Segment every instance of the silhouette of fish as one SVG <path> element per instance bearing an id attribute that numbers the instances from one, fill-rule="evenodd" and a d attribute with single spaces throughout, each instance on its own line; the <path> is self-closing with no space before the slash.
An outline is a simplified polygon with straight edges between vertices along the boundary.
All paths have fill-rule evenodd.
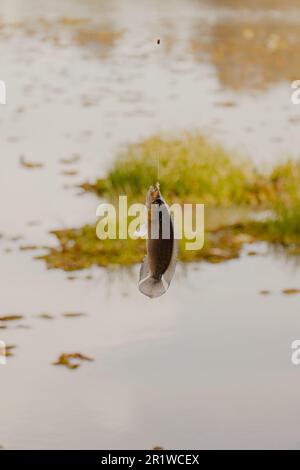
<path id="1" fill-rule="evenodd" d="M 147 236 L 147 253 L 141 266 L 138 286 L 140 291 L 145 295 L 151 298 L 159 297 L 165 293 L 168 289 L 175 272 L 178 249 L 178 241 L 175 237 L 173 220 L 168 207 L 161 194 L 158 182 L 155 186 L 151 186 L 147 193 L 146 204 L 148 213 Z"/>

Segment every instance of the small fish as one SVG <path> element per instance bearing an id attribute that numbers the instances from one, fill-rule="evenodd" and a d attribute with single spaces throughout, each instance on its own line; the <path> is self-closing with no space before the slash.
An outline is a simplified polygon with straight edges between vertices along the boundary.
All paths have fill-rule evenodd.
<path id="1" fill-rule="evenodd" d="M 161 194 L 158 182 L 155 186 L 151 186 L 147 194 L 146 205 L 148 213 L 147 235 L 147 253 L 141 266 L 138 286 L 140 291 L 145 295 L 151 298 L 159 297 L 167 291 L 175 272 L 178 249 L 178 241 L 174 235 L 174 228 L 173 221 L 168 207 Z"/>

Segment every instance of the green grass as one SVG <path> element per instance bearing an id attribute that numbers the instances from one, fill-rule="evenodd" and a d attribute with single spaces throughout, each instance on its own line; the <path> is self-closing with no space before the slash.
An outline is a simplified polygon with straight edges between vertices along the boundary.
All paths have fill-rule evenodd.
<path id="1" fill-rule="evenodd" d="M 274 212 L 274 216 L 263 222 L 253 224 L 256 235 L 261 239 L 273 244 L 280 244 L 290 248 L 290 250 L 299 253 L 300 251 L 300 204 L 298 201 L 295 205 L 289 206 L 280 205 L 275 208 Z"/>
<path id="2" fill-rule="evenodd" d="M 297 206 L 300 201 L 300 160 L 293 160 L 289 159 L 289 160 L 274 167 L 270 174 L 269 178 L 270 184 L 273 189 L 273 196 L 271 199 L 272 204 L 278 206 L 284 209 L 284 206 L 289 207 L 293 206 Z"/>
<path id="3" fill-rule="evenodd" d="M 160 166 L 159 179 L 163 195 L 169 204 L 176 202 L 183 203 L 205 203 L 205 227 L 206 231 L 204 248 L 199 251 L 185 251 L 183 245 L 186 240 L 181 241 L 179 259 L 185 262 L 203 260 L 216 263 L 238 257 L 244 244 L 262 240 L 274 245 L 285 246 L 290 253 L 300 253 L 300 161 L 289 160 L 276 166 L 268 173 L 261 173 L 250 163 L 238 156 L 233 156 L 217 145 L 212 143 L 202 136 L 193 134 L 186 134 L 180 138 L 165 139 L 157 136 L 147 139 L 139 144 L 131 145 L 116 158 L 105 179 L 99 179 L 94 183 L 87 183 L 81 186 L 88 191 L 93 191 L 106 200 L 112 201 L 120 195 L 126 194 L 131 202 L 144 202 L 148 187 L 157 181 L 157 158 L 159 154 Z M 51 248 L 44 258 L 50 268 L 59 268 L 69 271 L 86 268 L 95 264 L 100 266 L 119 265 L 129 265 L 141 262 L 145 253 L 145 240 L 98 240 L 95 225 L 87 225 L 81 228 L 53 232 L 58 241 L 58 247 Z M 251 221 L 251 213 L 269 209 L 271 216 L 266 220 L 255 222 Z"/>
<path id="4" fill-rule="evenodd" d="M 212 263 L 224 262 L 239 257 L 245 243 L 250 244 L 254 242 L 265 241 L 274 246 L 284 247 L 288 255 L 300 255 L 300 205 L 291 208 L 279 207 L 273 218 L 260 222 L 246 221 L 220 226 L 216 228 L 207 229 L 205 233 L 205 243 L 202 250 L 188 251 L 184 249 L 185 239 L 180 241 L 179 258 L 182 262 L 206 261 Z M 145 240 L 140 239 L 136 240 L 99 240 L 96 236 L 96 227 L 92 225 L 86 225 L 81 228 L 57 231 L 53 232 L 58 241 L 58 246 L 54 248 L 49 248 L 48 253 L 40 258 L 45 260 L 49 269 L 62 269 L 66 271 L 74 271 L 88 268 L 94 265 L 108 267 L 113 265 L 128 266 L 141 262 L 145 254 Z"/>
<path id="5" fill-rule="evenodd" d="M 127 266 L 134 264 L 140 263 L 145 255 L 145 240 L 140 239 L 134 240 L 99 240 L 96 236 L 96 228 L 92 225 L 87 225 L 78 229 L 71 229 L 52 232 L 58 240 L 58 246 L 54 248 L 50 248 L 47 254 L 38 258 L 45 260 L 49 269 L 62 269 L 69 272 L 88 268 L 94 265 L 105 267 L 116 265 Z M 226 227 L 206 233 L 206 242 L 203 250 L 193 251 L 186 251 L 183 246 L 187 240 L 180 240 L 179 260 L 186 262 L 205 260 L 209 262 L 216 263 L 224 261 L 238 257 L 242 246 L 245 241 L 251 242 L 254 238 L 250 235 L 244 235 L 241 239 L 240 232 L 241 228 L 239 224 Z"/>
<path id="6" fill-rule="evenodd" d="M 255 186 L 260 178 L 255 169 L 250 163 L 237 156 L 233 157 L 219 146 L 210 142 L 201 135 L 185 134 L 181 139 L 164 139 L 157 136 L 147 139 L 139 144 L 129 145 L 127 149 L 117 157 L 109 171 L 106 179 L 99 179 L 93 184 L 85 188 L 95 190 L 100 195 L 111 199 L 120 194 L 125 194 L 131 199 L 140 200 L 145 198 L 145 194 L 149 186 L 157 181 L 157 163 L 159 157 L 159 179 L 164 196 L 168 200 L 184 202 L 202 202 L 217 205 L 244 204 L 255 203 L 255 198 L 252 193 L 256 190 Z M 261 193 L 263 188 L 261 184 Z"/>
<path id="7" fill-rule="evenodd" d="M 57 238 L 59 245 L 55 248 L 50 248 L 49 252 L 46 256 L 38 257 L 41 259 L 45 259 L 49 268 L 58 268 L 67 271 L 73 271 L 87 268 L 95 264 L 104 267 L 115 264 L 126 265 L 137 263 L 143 258 L 144 252 L 144 243 L 140 240 L 101 240 L 96 237 L 96 226 L 92 225 L 86 225 L 80 228 L 52 231 L 53 235 Z"/>
<path id="8" fill-rule="evenodd" d="M 164 138 L 156 136 L 149 138 L 140 143 L 129 145 L 127 149 L 118 155 L 108 172 L 107 177 L 81 185 L 84 189 L 96 192 L 100 196 L 112 200 L 122 194 L 126 194 L 129 200 L 143 202 L 148 187 L 157 181 L 157 164 L 159 156 L 159 179 L 164 197 L 170 202 L 201 202 L 211 206 L 225 207 L 245 205 L 254 208 L 272 207 L 280 202 L 289 203 L 300 200 L 300 161 L 288 161 L 275 167 L 268 173 L 259 172 L 252 163 L 238 155 L 233 155 L 201 135 L 187 133 L 179 138 Z"/>

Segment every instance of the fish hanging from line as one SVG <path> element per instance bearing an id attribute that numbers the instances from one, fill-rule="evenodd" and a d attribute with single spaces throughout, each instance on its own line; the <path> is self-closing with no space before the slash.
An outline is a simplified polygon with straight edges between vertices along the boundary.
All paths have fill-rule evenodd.
<path id="1" fill-rule="evenodd" d="M 178 249 L 178 241 L 175 237 L 173 221 L 168 206 L 161 195 L 159 182 L 155 186 L 151 186 L 147 193 L 146 202 L 148 217 L 148 222 L 146 226 L 140 230 L 139 235 L 147 235 L 147 239 L 146 243 L 147 253 L 141 266 L 138 287 L 141 293 L 151 298 L 159 297 L 165 293 L 168 289 L 175 272 Z"/>

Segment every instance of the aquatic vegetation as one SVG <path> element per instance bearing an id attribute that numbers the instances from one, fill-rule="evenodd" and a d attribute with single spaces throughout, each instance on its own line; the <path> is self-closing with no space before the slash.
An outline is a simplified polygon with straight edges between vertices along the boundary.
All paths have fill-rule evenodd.
<path id="1" fill-rule="evenodd" d="M 96 227 L 92 225 L 87 225 L 78 229 L 71 229 L 52 232 L 59 241 L 59 247 L 50 248 L 48 254 L 38 257 L 38 259 L 43 259 L 47 262 L 48 268 L 58 268 L 67 271 L 73 271 L 88 268 L 95 264 L 99 266 L 108 266 L 112 264 L 128 265 L 140 262 L 144 254 L 145 248 L 143 240 L 99 240 L 96 236 Z"/>
<path id="2" fill-rule="evenodd" d="M 90 23 L 90 19 L 86 18 L 79 18 L 69 17 L 63 16 L 65 17 L 62 17 L 57 21 L 61 24 L 65 26 L 81 26 Z"/>
<path id="3" fill-rule="evenodd" d="M 38 315 L 39 318 L 47 320 L 53 320 L 54 318 L 54 316 L 48 313 L 42 313 Z"/>
<path id="4" fill-rule="evenodd" d="M 21 245 L 19 248 L 20 251 L 33 251 L 38 249 L 39 247 L 35 245 Z"/>
<path id="5" fill-rule="evenodd" d="M 274 215 L 265 221 L 254 223 L 252 225 L 252 230 L 258 238 L 273 244 L 277 244 L 286 247 L 289 254 L 300 254 L 300 201 L 295 200 L 286 205 L 277 202 L 273 207 Z"/>
<path id="6" fill-rule="evenodd" d="M 258 253 L 255 251 L 250 250 L 247 254 L 249 256 L 257 256 Z"/>
<path id="7" fill-rule="evenodd" d="M 59 242 L 59 246 L 49 248 L 48 253 L 37 258 L 45 260 L 49 269 L 61 269 L 67 271 L 74 271 L 89 268 L 94 265 L 104 267 L 108 267 L 113 265 L 128 266 L 141 262 L 145 254 L 145 241 L 141 239 L 133 240 L 99 240 L 96 236 L 96 228 L 92 225 L 85 225 L 83 228 L 58 231 L 53 232 Z M 244 243 L 250 243 L 256 240 L 254 236 L 246 233 L 247 226 L 242 224 L 236 224 L 210 231 L 205 233 L 205 244 L 202 250 L 194 251 L 188 251 L 184 249 L 184 245 L 187 241 L 186 239 L 180 240 L 179 247 L 179 255 L 178 259 L 184 262 L 203 261 L 207 261 L 213 263 L 223 262 L 238 257 Z"/>
<path id="8" fill-rule="evenodd" d="M 266 289 L 261 289 L 259 293 L 262 295 L 267 295 L 271 294 L 271 291 L 270 291 Z"/>
<path id="9" fill-rule="evenodd" d="M 71 169 L 69 170 L 65 170 L 60 173 L 64 176 L 74 176 L 78 175 L 78 171 L 75 169 Z"/>
<path id="10" fill-rule="evenodd" d="M 25 22 L 3 23 L 0 24 L 0 29 L 1 37 L 7 39 L 12 37 L 13 35 L 22 33 L 24 35 L 31 38 L 35 37 L 44 42 L 49 42 L 58 47 L 64 47 L 65 45 L 74 44 L 79 47 L 88 48 L 97 52 L 100 51 L 103 57 L 116 45 L 118 40 L 122 37 L 125 31 L 119 29 L 115 29 L 114 26 L 106 22 L 97 24 L 87 18 L 64 17 L 50 20 L 42 18 Z"/>
<path id="11" fill-rule="evenodd" d="M 218 145 L 201 135 L 186 133 L 177 139 L 155 136 L 136 144 L 129 145 L 127 149 L 119 154 L 109 170 L 106 178 L 99 179 L 94 183 L 88 182 L 81 185 L 83 190 L 96 192 L 99 196 L 108 198 L 112 200 L 122 194 L 126 194 L 130 200 L 144 202 L 146 189 L 157 180 L 157 155 L 159 155 L 159 178 L 165 197 L 172 202 L 187 203 L 203 203 L 209 206 L 219 207 L 242 206 L 253 208 L 273 207 L 277 203 L 292 203 L 300 199 L 300 161 L 289 160 L 276 166 L 269 174 L 258 171 L 253 164 L 240 156 L 231 154 Z"/>
<path id="12" fill-rule="evenodd" d="M 300 25 L 289 21 L 264 18 L 260 21 L 236 21 L 224 20 L 216 23 L 210 31 L 203 31 L 202 22 L 194 32 L 190 42 L 190 48 L 196 60 L 207 61 L 213 64 L 216 68 L 220 84 L 235 90 L 251 89 L 256 90 L 264 89 L 283 80 L 291 81 L 298 79 L 300 64 L 299 53 Z"/>
<path id="13" fill-rule="evenodd" d="M 0 321 L 6 322 L 9 321 L 15 321 L 23 319 L 23 315 L 18 314 L 14 314 L 12 315 L 8 315 L 0 316 Z"/>
<path id="14" fill-rule="evenodd" d="M 288 295 L 298 294 L 300 293 L 300 289 L 292 288 L 287 288 L 282 290 L 282 293 Z"/>
<path id="15" fill-rule="evenodd" d="M 64 158 L 60 159 L 60 163 L 66 165 L 77 163 L 80 161 L 80 155 L 76 154 L 68 158 Z"/>
<path id="16" fill-rule="evenodd" d="M 97 180 L 95 184 L 88 183 L 81 186 L 86 190 L 91 189 L 101 196 L 107 196 L 111 199 L 120 194 L 126 194 L 129 198 L 144 202 L 146 189 L 157 180 L 157 158 L 159 154 L 159 180 L 164 192 L 165 198 L 174 202 L 200 202 L 215 205 L 228 206 L 233 203 L 238 204 L 256 204 L 265 199 L 265 182 L 250 163 L 237 155 L 233 156 L 218 145 L 210 141 L 202 135 L 186 133 L 177 139 L 155 136 L 147 139 L 140 143 L 129 145 L 127 149 L 117 157 L 106 178 Z"/>
<path id="17" fill-rule="evenodd" d="M 65 313 L 62 314 L 62 315 L 67 318 L 76 318 L 86 316 L 86 314 L 85 313 L 67 312 Z"/>
<path id="18" fill-rule="evenodd" d="M 36 162 L 32 162 L 26 161 L 24 156 L 21 156 L 19 160 L 20 164 L 23 168 L 30 169 L 39 169 L 43 167 L 44 165 L 42 163 Z"/>
<path id="19" fill-rule="evenodd" d="M 236 155 L 231 154 L 202 136 L 193 134 L 185 134 L 181 139 L 165 138 L 155 136 L 140 143 L 131 145 L 117 157 L 106 178 L 99 179 L 94 183 L 86 183 L 80 187 L 86 191 L 92 191 L 103 198 L 113 201 L 121 194 L 126 194 L 131 202 L 144 202 L 146 189 L 157 180 L 157 162 L 155 156 L 160 155 L 160 181 L 165 198 L 170 203 L 205 203 L 205 243 L 202 250 L 194 251 L 183 250 L 186 239 L 180 241 L 179 260 L 186 262 L 205 260 L 214 263 L 222 262 L 238 257 L 244 245 L 258 241 L 265 241 L 276 246 L 284 246 L 288 254 L 300 254 L 300 161 L 289 160 L 274 167 L 269 172 L 261 173 L 251 163 Z M 56 268 L 71 271 L 88 268 L 94 265 L 106 267 L 113 265 L 129 265 L 142 262 L 145 252 L 145 240 L 99 240 L 96 236 L 95 225 L 86 225 L 77 229 L 58 230 L 51 233 L 58 239 L 58 246 L 50 248 L 47 254 L 38 258 L 45 260 L 49 268 Z M 267 215 L 257 219 L 260 212 L 267 211 Z M 250 250 L 249 256 L 256 254 Z"/>
<path id="20" fill-rule="evenodd" d="M 90 357 L 84 355 L 80 353 L 62 353 L 59 357 L 57 361 L 52 364 L 55 365 L 60 365 L 64 366 L 69 369 L 73 370 L 78 368 L 81 364 L 80 361 L 93 361 L 94 359 Z M 77 362 L 73 362 L 76 361 L 77 359 Z"/>
<path id="21" fill-rule="evenodd" d="M 13 352 L 12 351 L 17 347 L 14 345 L 6 345 L 4 351 L 3 351 L 5 355 L 5 357 L 9 357 L 13 356 Z"/>
<path id="22" fill-rule="evenodd" d="M 280 197 L 276 197 L 274 202 L 279 201 L 282 206 L 283 211 L 285 206 L 289 207 L 300 201 L 300 160 L 292 160 L 290 159 L 285 162 L 278 165 L 271 171 L 270 178 L 271 183 L 274 187 L 275 191 L 275 195 Z"/>
<path id="23" fill-rule="evenodd" d="M 211 0 L 216 6 L 229 7 L 235 9 L 243 9 L 247 8 L 254 9 L 271 9 L 282 10 L 291 8 L 295 7 L 299 7 L 299 3 L 298 0 L 285 0 L 284 2 L 281 0 Z"/>
<path id="24" fill-rule="evenodd" d="M 125 31 L 117 31 L 113 29 L 108 27 L 109 28 L 101 29 L 95 28 L 83 29 L 78 31 L 76 37 L 76 42 L 80 45 L 84 46 L 88 44 L 98 44 L 109 47 L 114 46 L 117 40 L 121 38 Z"/>

